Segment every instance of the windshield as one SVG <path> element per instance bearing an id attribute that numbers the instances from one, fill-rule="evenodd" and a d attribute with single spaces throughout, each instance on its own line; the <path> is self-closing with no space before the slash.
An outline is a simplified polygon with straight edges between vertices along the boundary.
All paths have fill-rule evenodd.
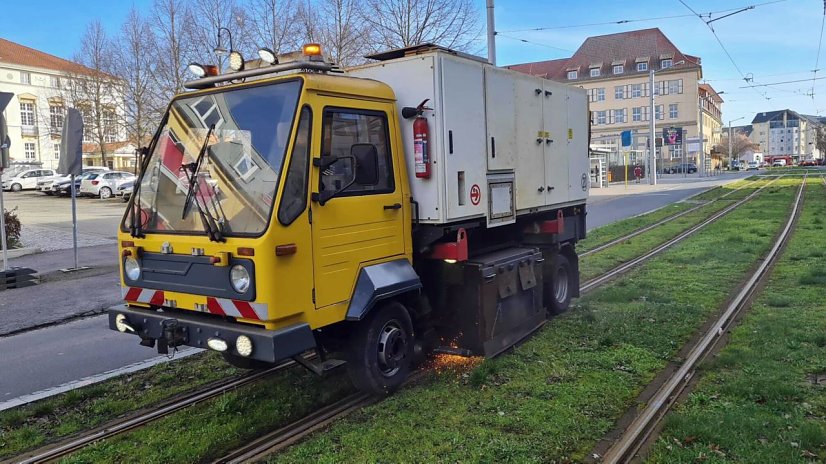
<path id="1" fill-rule="evenodd" d="M 226 236 L 239 235 L 259 235 L 266 229 L 275 195 L 282 164 L 295 116 L 301 85 L 300 79 L 275 84 L 258 86 L 177 99 L 173 102 L 152 152 L 134 200 L 141 208 L 141 229 L 145 232 L 179 232 L 206 233 L 200 208 L 210 211 Z M 189 209 L 184 207 L 191 178 L 195 183 Z M 197 173 L 193 173 L 199 153 L 206 143 L 206 149 Z M 123 227 L 129 228 L 131 218 L 127 215 Z"/>

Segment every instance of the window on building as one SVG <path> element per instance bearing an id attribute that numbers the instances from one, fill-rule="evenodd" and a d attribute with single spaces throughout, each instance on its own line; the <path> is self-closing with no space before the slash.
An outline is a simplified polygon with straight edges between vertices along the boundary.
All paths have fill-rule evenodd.
<path id="1" fill-rule="evenodd" d="M 677 119 L 678 117 L 678 104 L 674 103 L 675 104 L 669 104 L 669 118 L 672 119 Z"/>
<path id="2" fill-rule="evenodd" d="M 626 123 L 626 109 L 617 109 L 613 110 L 614 119 L 614 123 Z"/>
<path id="3" fill-rule="evenodd" d="M 613 74 L 623 74 L 624 72 L 624 66 L 622 65 L 614 65 L 613 68 Z"/>
<path id="4" fill-rule="evenodd" d="M 21 72 L 20 75 L 20 80 L 21 84 L 31 85 L 31 74 L 28 72 Z"/>
<path id="5" fill-rule="evenodd" d="M 664 105 L 656 105 L 655 110 L 655 119 L 660 120 L 664 119 L 664 115 L 663 113 L 664 109 Z"/>
<path id="6" fill-rule="evenodd" d="M 57 133 L 61 131 L 63 127 L 64 121 L 64 107 L 61 105 L 50 105 L 50 127 L 52 133 Z"/>
<path id="7" fill-rule="evenodd" d="M 648 69 L 648 63 L 646 62 L 639 62 L 641 63 L 637 63 L 637 71 L 647 71 Z"/>
<path id="8" fill-rule="evenodd" d="M 590 70 L 590 77 L 599 77 L 600 75 L 600 69 L 598 68 L 593 68 L 591 69 Z"/>
<path id="9" fill-rule="evenodd" d="M 642 85 L 640 84 L 632 84 L 631 87 L 631 97 L 634 98 L 642 97 Z"/>
<path id="10" fill-rule="evenodd" d="M 577 79 L 577 71 L 573 70 L 575 71 L 568 71 L 567 74 L 567 79 L 572 80 Z"/>
<path id="11" fill-rule="evenodd" d="M 632 119 L 634 122 L 638 122 L 642 121 L 642 112 L 643 108 L 641 107 L 634 107 L 636 108 L 632 108 Z"/>
<path id="12" fill-rule="evenodd" d="M 35 160 L 36 158 L 36 147 L 35 143 L 31 142 L 25 142 L 24 145 L 24 155 L 26 160 Z"/>
<path id="13" fill-rule="evenodd" d="M 599 125 L 603 125 L 607 124 L 607 111 L 596 111 L 596 124 Z"/>
<path id="14" fill-rule="evenodd" d="M 683 79 L 676 79 L 667 81 L 668 83 L 668 94 L 683 94 Z"/>
<path id="15" fill-rule="evenodd" d="M 21 126 L 35 126 L 35 116 L 34 103 L 30 102 L 20 102 L 21 120 Z"/>
<path id="16" fill-rule="evenodd" d="M 665 59 L 661 60 L 661 69 L 664 69 L 669 68 L 673 66 L 673 62 L 672 59 Z"/>
<path id="17" fill-rule="evenodd" d="M 681 159 L 682 157 L 682 147 L 676 146 L 670 146 L 669 149 L 670 154 L 672 159 Z"/>
<path id="18" fill-rule="evenodd" d="M 56 76 L 51 76 L 50 79 L 50 83 L 52 88 L 58 88 L 58 90 L 61 86 L 60 83 L 61 85 L 60 77 Z"/>
<path id="19" fill-rule="evenodd" d="M 54 143 L 53 146 L 54 156 L 55 160 L 59 160 L 60 158 L 60 144 L 58 143 Z"/>
<path id="20" fill-rule="evenodd" d="M 105 110 L 103 114 L 102 122 L 104 131 L 104 141 L 107 143 L 111 143 L 117 141 L 117 134 L 118 130 L 115 112 L 111 110 Z"/>
<path id="21" fill-rule="evenodd" d="M 599 101 L 605 101 L 605 88 L 598 88 L 596 94 L 596 100 Z"/>
<path id="22" fill-rule="evenodd" d="M 624 99 L 625 97 L 625 86 L 615 86 L 615 99 L 620 100 Z"/>

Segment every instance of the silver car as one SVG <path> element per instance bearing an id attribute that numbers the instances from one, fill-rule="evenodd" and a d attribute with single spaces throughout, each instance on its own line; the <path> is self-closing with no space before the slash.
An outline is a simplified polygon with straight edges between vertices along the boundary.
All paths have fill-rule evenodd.
<path id="1" fill-rule="evenodd" d="M 90 174 L 81 181 L 79 193 L 82 196 L 97 196 L 103 199 L 111 198 L 119 185 L 125 182 L 135 180 L 134 174 L 128 172 L 116 171 L 110 171 Z"/>

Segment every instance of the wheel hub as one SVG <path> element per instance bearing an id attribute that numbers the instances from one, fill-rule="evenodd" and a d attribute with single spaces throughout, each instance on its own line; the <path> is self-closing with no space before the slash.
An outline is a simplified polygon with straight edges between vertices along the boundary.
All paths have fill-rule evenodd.
<path id="1" fill-rule="evenodd" d="M 398 322 L 394 320 L 390 320 L 383 327 L 380 334 L 378 344 L 378 366 L 382 374 L 387 377 L 395 375 L 399 370 L 407 352 L 407 335 Z"/>
<path id="2" fill-rule="evenodd" d="M 569 281 L 567 269 L 561 266 L 556 270 L 556 275 L 554 281 L 554 295 L 557 302 L 561 303 L 565 302 L 567 298 L 568 288 L 568 283 Z"/>

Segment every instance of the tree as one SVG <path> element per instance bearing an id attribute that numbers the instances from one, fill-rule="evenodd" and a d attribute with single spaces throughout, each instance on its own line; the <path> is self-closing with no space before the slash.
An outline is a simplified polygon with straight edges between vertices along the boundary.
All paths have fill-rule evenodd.
<path id="1" fill-rule="evenodd" d="M 88 68 L 85 72 L 70 73 L 66 89 L 69 103 L 83 113 L 84 129 L 84 139 L 95 144 L 104 166 L 108 165 L 107 153 L 108 149 L 107 145 L 120 139 L 119 135 L 122 124 L 124 81 L 114 75 L 113 47 L 100 22 L 96 20 L 89 24 L 81 39 L 81 47 L 74 60 Z"/>
<path id="2" fill-rule="evenodd" d="M 367 54 L 367 31 L 363 19 L 364 15 L 359 0 L 321 0 L 319 7 L 320 11 L 320 33 L 321 41 L 334 62 L 343 68 L 364 62 L 363 56 Z"/>
<path id="3" fill-rule="evenodd" d="M 247 23 L 253 40 L 257 46 L 269 48 L 277 54 L 294 50 L 298 48 L 298 29 L 300 24 L 296 22 L 298 11 L 298 5 L 292 0 L 253 0 L 247 7 L 249 19 Z"/>
<path id="4" fill-rule="evenodd" d="M 158 94 L 157 102 L 160 106 L 152 109 L 159 113 L 163 111 L 166 103 L 177 93 L 183 89 L 183 84 L 186 80 L 185 69 L 192 57 L 193 49 L 191 40 L 192 18 L 188 4 L 183 0 L 155 0 L 150 14 L 154 31 L 154 49 L 145 51 L 151 55 L 155 63 L 155 70 L 153 80 L 153 86 Z"/>
<path id="5" fill-rule="evenodd" d="M 826 126 L 822 125 L 818 125 L 816 129 L 815 146 L 822 156 L 826 153 Z"/>
<path id="6" fill-rule="evenodd" d="M 371 42 L 379 48 L 400 48 L 428 42 L 459 50 L 467 51 L 480 34 L 481 30 L 479 19 L 482 15 L 476 8 L 472 0 L 367 0 L 362 19 L 371 32 L 372 38 Z"/>
<path id="7" fill-rule="evenodd" d="M 744 152 L 748 150 L 760 150 L 759 144 L 754 143 L 745 135 L 741 133 L 734 133 L 732 139 L 731 148 L 731 152 L 729 152 L 729 140 L 727 134 L 722 138 L 719 151 L 726 154 L 728 158 L 737 158 Z"/>
<path id="8" fill-rule="evenodd" d="M 249 53 L 253 47 L 251 39 L 246 30 L 247 16 L 243 9 L 238 6 L 235 0 L 194 0 L 191 7 L 192 17 L 192 26 L 189 30 L 195 60 L 204 63 L 216 63 L 222 73 L 228 56 L 216 56 L 215 51 L 219 46 L 229 51 L 235 50 L 241 52 L 245 57 L 249 57 Z M 219 28 L 226 28 L 231 32 L 221 31 L 219 39 Z"/>
<path id="9" fill-rule="evenodd" d="M 156 70 L 156 62 L 148 51 L 155 49 L 155 39 L 149 24 L 133 5 L 116 41 L 114 65 L 115 72 L 124 80 L 124 123 L 127 133 L 127 138 L 137 146 L 146 145 L 159 118 L 158 107 L 163 104 L 157 104 L 158 94 L 152 83 Z"/>

